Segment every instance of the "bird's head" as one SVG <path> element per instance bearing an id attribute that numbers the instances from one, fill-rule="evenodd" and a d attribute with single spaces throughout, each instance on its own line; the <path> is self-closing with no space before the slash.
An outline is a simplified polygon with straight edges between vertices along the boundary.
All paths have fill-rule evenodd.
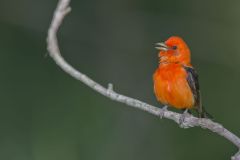
<path id="1" fill-rule="evenodd" d="M 187 45 L 182 38 L 175 36 L 171 36 L 173 37 L 168 38 L 165 42 L 157 43 L 156 50 L 157 48 L 160 52 L 159 53 L 160 63 L 180 63 L 184 64 L 189 65 L 191 60 L 190 57 L 190 51 Z"/>

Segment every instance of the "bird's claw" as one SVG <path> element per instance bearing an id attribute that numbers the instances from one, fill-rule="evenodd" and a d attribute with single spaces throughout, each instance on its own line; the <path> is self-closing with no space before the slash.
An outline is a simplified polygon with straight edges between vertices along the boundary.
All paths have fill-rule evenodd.
<path id="1" fill-rule="evenodd" d="M 168 107 L 166 104 L 162 109 L 161 107 L 161 111 L 159 115 L 161 119 L 164 117 L 165 110 L 166 112 Z"/>
<path id="2" fill-rule="evenodd" d="M 186 109 L 181 116 L 179 120 L 180 127 L 181 127 L 185 128 L 184 124 L 185 118 L 190 116 L 189 111 L 188 113 L 188 109 Z"/>

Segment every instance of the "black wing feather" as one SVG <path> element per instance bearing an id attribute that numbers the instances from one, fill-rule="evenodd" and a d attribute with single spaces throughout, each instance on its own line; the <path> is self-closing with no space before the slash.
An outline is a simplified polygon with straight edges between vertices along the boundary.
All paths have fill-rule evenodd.
<path id="1" fill-rule="evenodd" d="M 201 99 L 200 88 L 199 86 L 198 75 L 195 69 L 191 67 L 185 66 L 184 67 L 185 71 L 186 69 L 187 75 L 187 80 L 188 84 L 191 89 L 192 92 L 194 96 L 195 102 L 195 106 L 198 113 L 198 116 L 201 118 L 209 118 L 213 119 L 213 116 L 211 115 L 207 112 L 206 111 L 202 104 Z"/>
<path id="2" fill-rule="evenodd" d="M 202 117 L 203 112 L 203 108 L 201 102 L 200 88 L 199 87 L 198 75 L 194 68 L 186 66 L 184 66 L 185 71 L 186 69 L 187 75 L 187 80 L 188 84 L 191 89 L 192 92 L 194 96 L 195 102 L 195 106 L 199 114 L 201 114 L 200 116 Z"/>

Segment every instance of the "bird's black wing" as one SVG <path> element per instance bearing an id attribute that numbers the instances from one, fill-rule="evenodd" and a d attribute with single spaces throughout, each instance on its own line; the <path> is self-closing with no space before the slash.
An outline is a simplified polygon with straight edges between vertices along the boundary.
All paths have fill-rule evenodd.
<path id="1" fill-rule="evenodd" d="M 185 66 L 184 67 L 185 71 L 186 69 L 187 75 L 187 80 L 188 84 L 191 89 L 192 93 L 193 93 L 195 102 L 195 106 L 197 110 L 200 115 L 198 116 L 202 117 L 204 113 L 201 101 L 200 89 L 199 86 L 198 75 L 195 69 L 191 67 Z"/>

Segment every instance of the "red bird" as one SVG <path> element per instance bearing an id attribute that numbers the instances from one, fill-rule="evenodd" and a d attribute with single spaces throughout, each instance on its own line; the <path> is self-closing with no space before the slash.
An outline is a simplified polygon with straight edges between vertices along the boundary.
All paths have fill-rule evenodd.
<path id="1" fill-rule="evenodd" d="M 173 36 L 163 43 L 157 43 L 157 49 L 160 50 L 159 55 L 160 60 L 159 61 L 159 65 L 155 72 L 153 76 L 154 86 L 154 90 L 157 100 L 163 104 L 167 106 L 171 106 L 180 109 L 185 110 L 187 114 L 188 109 L 194 109 L 198 112 L 198 117 L 203 118 L 210 116 L 205 110 L 202 105 L 201 101 L 201 97 L 199 87 L 198 76 L 195 70 L 191 64 L 191 54 L 189 48 L 182 38 L 175 36 Z"/>

